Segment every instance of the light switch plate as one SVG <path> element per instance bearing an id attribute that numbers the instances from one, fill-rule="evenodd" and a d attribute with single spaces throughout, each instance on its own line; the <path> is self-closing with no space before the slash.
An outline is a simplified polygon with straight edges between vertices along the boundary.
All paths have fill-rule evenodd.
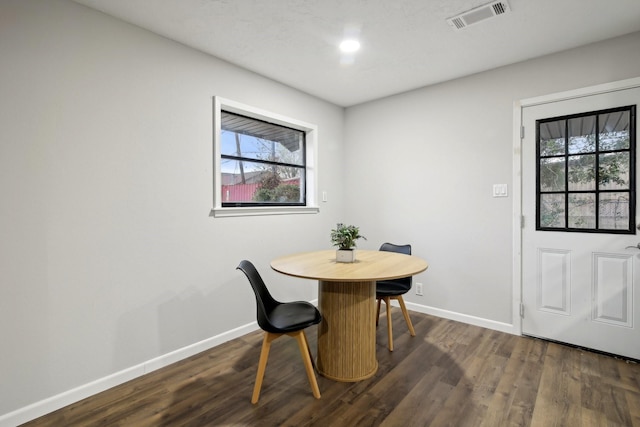
<path id="1" fill-rule="evenodd" d="M 508 197 L 508 185 L 506 184 L 494 184 L 493 187 L 493 197 Z"/>

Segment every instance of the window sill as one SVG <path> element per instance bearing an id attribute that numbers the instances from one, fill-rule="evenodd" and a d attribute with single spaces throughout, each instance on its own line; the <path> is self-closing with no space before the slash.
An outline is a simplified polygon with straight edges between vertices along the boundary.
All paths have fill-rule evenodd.
<path id="1" fill-rule="evenodd" d="M 221 217 L 258 216 L 271 215 L 313 214 L 319 213 L 319 207 L 301 206 L 297 206 L 285 207 L 280 206 L 276 207 L 254 207 L 228 208 L 217 207 L 212 209 L 209 216 L 218 218 Z"/>

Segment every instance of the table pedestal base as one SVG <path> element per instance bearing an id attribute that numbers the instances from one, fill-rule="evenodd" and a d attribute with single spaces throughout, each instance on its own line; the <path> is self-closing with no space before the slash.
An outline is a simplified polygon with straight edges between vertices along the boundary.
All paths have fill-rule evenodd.
<path id="1" fill-rule="evenodd" d="M 319 308 L 323 318 L 318 330 L 318 342 L 317 365 L 318 372 L 325 377 L 338 381 L 351 382 L 363 380 L 374 375 L 378 367 L 376 356 L 375 301 L 376 281 L 354 282 L 331 282 L 320 280 L 319 285 Z"/>

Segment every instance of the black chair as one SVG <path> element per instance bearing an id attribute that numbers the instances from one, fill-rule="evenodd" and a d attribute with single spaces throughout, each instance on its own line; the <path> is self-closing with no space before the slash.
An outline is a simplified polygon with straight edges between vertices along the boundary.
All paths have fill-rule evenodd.
<path id="1" fill-rule="evenodd" d="M 310 350 L 304 329 L 312 325 L 319 324 L 322 318 L 320 313 L 312 304 L 303 301 L 283 303 L 276 300 L 272 297 L 260 275 L 251 261 L 242 260 L 237 268 L 246 275 L 255 293 L 257 306 L 257 321 L 261 329 L 265 331 L 255 384 L 251 401 L 254 405 L 258 401 L 268 358 L 271 342 L 282 335 L 288 335 L 296 339 L 299 347 L 313 394 L 317 400 L 321 397 L 316 379 Z"/>
<path id="2" fill-rule="evenodd" d="M 410 318 L 403 299 L 402 295 L 408 292 L 412 286 L 412 276 L 408 277 L 390 280 L 378 281 L 376 285 L 377 312 L 376 321 L 377 327 L 380 314 L 381 301 L 385 301 L 386 306 L 388 337 L 388 346 L 390 351 L 393 351 L 393 341 L 391 311 L 391 300 L 397 300 L 400 306 L 411 335 L 415 337 L 415 332 Z M 397 245 L 389 243 L 385 243 L 380 247 L 380 251 L 385 251 L 394 252 L 411 255 L 411 245 Z"/>

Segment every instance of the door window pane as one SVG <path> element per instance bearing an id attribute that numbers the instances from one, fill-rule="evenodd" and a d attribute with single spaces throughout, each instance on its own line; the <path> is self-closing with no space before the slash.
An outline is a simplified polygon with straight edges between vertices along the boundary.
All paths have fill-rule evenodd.
<path id="1" fill-rule="evenodd" d="M 540 222 L 543 227 L 556 228 L 565 228 L 565 194 L 542 194 L 540 201 Z"/>
<path id="2" fill-rule="evenodd" d="M 568 219 L 570 228 L 587 229 L 595 228 L 596 224 L 595 193 L 578 193 L 569 195 L 569 208 Z"/>
<path id="3" fill-rule="evenodd" d="M 626 192 L 609 192 L 607 193 L 602 193 L 600 197 L 599 216 L 600 228 L 612 230 L 625 230 L 629 228 L 629 213 L 630 209 L 629 202 L 629 194 Z"/>
<path id="4" fill-rule="evenodd" d="M 569 161 L 568 172 L 569 176 L 568 185 L 570 191 L 580 191 L 593 190 L 595 189 L 596 175 L 596 162 L 595 155 L 591 154 L 587 155 L 570 156 Z"/>
<path id="5" fill-rule="evenodd" d="M 586 153 L 595 151 L 595 116 L 591 115 L 570 119 L 568 122 L 569 133 L 568 144 L 568 148 L 569 154 Z"/>
<path id="6" fill-rule="evenodd" d="M 565 137 L 566 131 L 565 133 L 566 120 L 559 120 L 557 121 L 546 122 L 540 125 L 540 144 L 539 142 L 540 156 L 543 157 L 561 155 L 565 154 L 565 143 L 566 139 Z"/>
<path id="7" fill-rule="evenodd" d="M 621 152 L 607 153 L 599 155 L 599 186 L 601 190 L 618 189 L 629 189 L 629 183 L 630 157 L 628 151 Z"/>
<path id="8" fill-rule="evenodd" d="M 630 125 L 630 111 L 618 111 L 605 114 L 601 114 L 599 117 L 599 127 L 600 131 L 599 138 L 599 142 L 600 150 L 603 151 L 625 149 L 629 149 L 630 145 L 629 129 Z"/>
<path id="9" fill-rule="evenodd" d="M 549 158 L 540 160 L 540 184 L 542 191 L 563 191 L 565 188 L 565 159 L 564 158 Z"/>

